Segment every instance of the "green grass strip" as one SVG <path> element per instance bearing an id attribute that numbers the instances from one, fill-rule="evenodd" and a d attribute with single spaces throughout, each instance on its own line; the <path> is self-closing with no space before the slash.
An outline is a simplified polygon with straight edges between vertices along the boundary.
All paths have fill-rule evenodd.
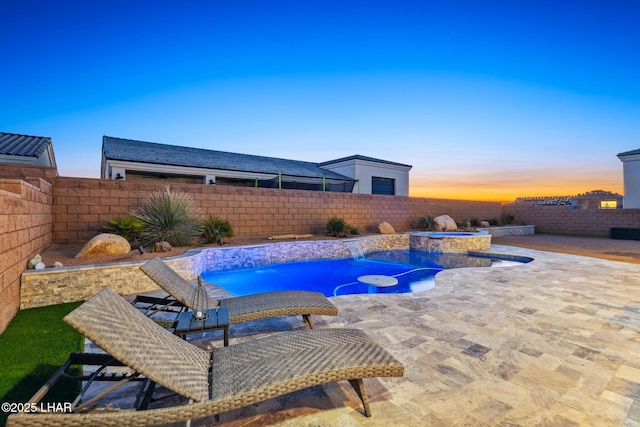
<path id="1" fill-rule="evenodd" d="M 84 337 L 64 322 L 63 317 L 82 303 L 76 302 L 39 308 L 28 309 L 19 311 L 0 338 L 0 398 L 0 402 L 10 402 L 23 403 L 28 401 L 35 393 L 56 371 L 67 359 L 71 352 L 84 351 Z M 79 386 L 67 384 L 54 388 L 46 401 L 53 402 L 71 402 L 79 390 Z M 5 425 L 8 414 L 0 411 L 0 425 Z"/>

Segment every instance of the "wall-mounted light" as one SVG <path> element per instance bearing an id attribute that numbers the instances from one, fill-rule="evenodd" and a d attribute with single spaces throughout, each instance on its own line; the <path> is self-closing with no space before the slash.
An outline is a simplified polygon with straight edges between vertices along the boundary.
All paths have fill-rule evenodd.
<path id="1" fill-rule="evenodd" d="M 216 183 L 212 180 L 214 179 L 209 179 L 208 185 L 209 183 L 209 185 L 213 185 Z"/>
<path id="2" fill-rule="evenodd" d="M 117 180 L 121 180 L 125 178 L 119 173 L 117 173 L 115 179 Z"/>

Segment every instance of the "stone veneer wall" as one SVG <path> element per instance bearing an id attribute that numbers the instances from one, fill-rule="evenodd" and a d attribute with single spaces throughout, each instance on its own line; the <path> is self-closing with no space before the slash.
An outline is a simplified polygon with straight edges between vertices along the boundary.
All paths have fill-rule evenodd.
<path id="1" fill-rule="evenodd" d="M 483 229 L 485 230 L 494 237 L 513 236 L 535 235 L 535 225 L 523 225 L 521 226 L 510 226 L 490 227 Z"/>
<path id="2" fill-rule="evenodd" d="M 435 237 L 424 234 L 410 234 L 410 248 L 430 252 L 461 253 L 488 250 L 491 248 L 491 235 L 484 231 L 481 231 L 470 236 L 460 235 L 462 236 L 439 236 Z"/>
<path id="3" fill-rule="evenodd" d="M 408 235 L 404 234 L 377 235 L 347 239 L 310 241 L 286 242 L 271 244 L 238 247 L 216 248 L 203 250 L 193 271 L 200 275 L 203 271 L 220 270 L 230 270 L 234 269 L 258 267 L 294 261 L 302 261 L 338 258 L 347 258 L 352 255 L 347 246 L 347 242 L 358 242 L 365 254 L 375 251 L 393 249 L 405 249 L 409 247 Z"/>
<path id="4" fill-rule="evenodd" d="M 581 236 L 590 237 L 610 237 L 610 229 L 615 227 L 626 228 L 640 228 L 640 209 L 571 209 L 564 206 L 533 206 L 522 204 L 508 204 L 503 206 L 503 212 L 514 215 L 516 223 L 529 224 L 535 225 L 535 233 Z"/>
<path id="5" fill-rule="evenodd" d="M 323 234 L 328 218 L 337 216 L 364 231 L 370 231 L 381 222 L 387 221 L 398 231 L 406 231 L 414 229 L 419 218 L 426 215 L 435 216 L 446 214 L 459 221 L 475 217 L 485 219 L 501 217 L 501 203 L 373 195 L 295 190 L 259 189 L 239 187 L 171 183 L 170 189 L 191 194 L 195 206 L 205 214 L 213 214 L 229 220 L 232 224 L 235 235 L 239 237 L 264 237 L 288 234 Z M 125 215 L 142 206 L 150 193 L 164 191 L 167 184 L 150 181 L 124 181 L 58 177 L 54 189 L 54 242 L 64 244 L 81 244 L 94 237 L 111 218 Z"/>
<path id="6" fill-rule="evenodd" d="M 135 294 L 159 289 L 151 279 L 138 268 L 145 261 L 116 264 L 87 266 L 25 271 L 22 277 L 21 309 L 57 304 L 88 299 L 107 285 L 122 295 Z M 287 242 L 248 246 L 209 248 L 187 252 L 183 256 L 166 259 L 164 261 L 187 280 L 193 280 L 203 271 L 267 265 L 292 261 L 349 257 L 350 253 L 345 243 L 346 239 L 334 240 Z M 409 240 L 408 235 L 397 234 L 395 235 L 381 235 L 349 239 L 359 241 L 365 253 L 379 250 L 408 248 Z"/>
<path id="7" fill-rule="evenodd" d="M 51 200 L 51 184 L 39 178 L 32 178 L 34 185 L 19 179 L 0 179 L 0 334 L 4 331 L 20 306 L 20 280 L 22 272 L 26 269 L 27 262 L 38 253 L 50 246 L 51 242 L 53 218 Z"/>

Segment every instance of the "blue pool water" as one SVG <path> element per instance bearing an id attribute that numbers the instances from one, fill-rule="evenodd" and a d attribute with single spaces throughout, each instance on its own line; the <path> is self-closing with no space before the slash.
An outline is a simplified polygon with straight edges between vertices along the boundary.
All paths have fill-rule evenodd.
<path id="1" fill-rule="evenodd" d="M 436 253 L 422 251 L 392 250 L 368 254 L 365 259 L 337 259 L 308 261 L 280 264 L 263 267 L 237 270 L 203 272 L 202 279 L 215 284 L 238 296 L 268 291 L 287 290 L 306 290 L 323 292 L 326 296 L 366 293 L 404 293 L 428 290 L 435 286 L 434 278 L 437 273 L 447 268 L 491 266 L 494 260 L 504 259 L 504 257 L 483 255 L 477 256 L 464 254 Z M 358 277 L 365 275 L 382 275 L 394 277 L 398 280 L 398 285 L 387 287 L 377 287 L 358 282 Z"/>

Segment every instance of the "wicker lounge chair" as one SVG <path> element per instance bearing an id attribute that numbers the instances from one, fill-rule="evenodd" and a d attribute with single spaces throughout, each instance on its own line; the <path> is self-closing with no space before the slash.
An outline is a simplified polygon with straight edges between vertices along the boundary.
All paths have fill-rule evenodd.
<path id="1" fill-rule="evenodd" d="M 313 322 L 310 315 L 326 315 L 337 316 L 337 309 L 321 292 L 301 291 L 279 291 L 275 292 L 266 292 L 250 295 L 220 299 L 216 305 L 228 308 L 231 324 L 278 316 L 302 315 L 303 319 L 313 329 Z M 184 279 L 159 258 L 155 258 L 143 264 L 140 268 L 164 290 L 173 298 L 156 299 L 147 297 L 138 297 L 134 304 L 141 302 L 149 304 L 155 302 L 157 310 L 162 309 L 157 307 L 167 304 L 175 306 L 181 306 L 193 309 L 193 297 L 196 287 Z"/>
<path id="2" fill-rule="evenodd" d="M 8 419 L 8 426 L 112 425 L 117 427 L 164 424 L 200 418 L 243 407 L 298 390 L 317 385 L 346 380 L 350 382 L 361 399 L 365 415 L 371 417 L 371 411 L 364 388 L 363 377 L 398 377 L 403 375 L 403 365 L 361 331 L 353 329 L 332 329 L 289 331 L 230 346 L 204 350 L 172 334 L 151 320 L 109 288 L 106 288 L 65 317 L 65 321 L 71 325 L 116 359 L 150 381 L 183 396 L 185 403 L 174 406 L 148 409 L 116 409 L 109 407 L 87 409 L 74 413 L 49 412 L 12 414 Z M 30 402 L 35 402 L 42 397 L 42 389 Z"/>

